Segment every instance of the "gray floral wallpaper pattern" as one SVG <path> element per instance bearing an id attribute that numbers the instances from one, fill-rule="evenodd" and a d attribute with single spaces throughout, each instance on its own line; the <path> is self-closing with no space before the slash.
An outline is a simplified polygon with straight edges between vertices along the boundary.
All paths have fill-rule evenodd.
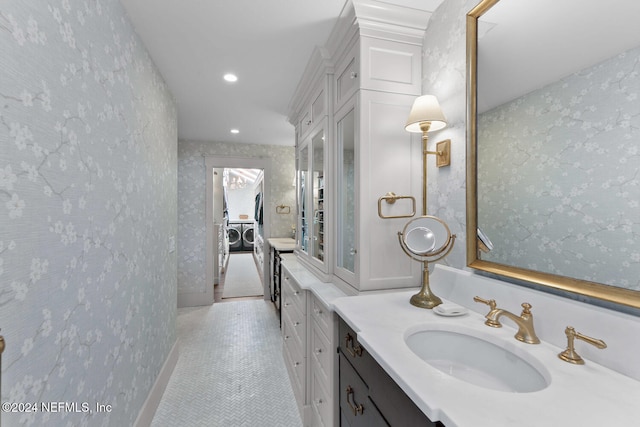
<path id="1" fill-rule="evenodd" d="M 434 156 L 428 157 L 428 213 L 444 220 L 449 226 L 456 239 L 452 252 L 440 262 L 461 269 L 466 267 L 466 88 L 466 13 L 477 4 L 478 0 L 445 0 L 430 17 L 423 44 L 423 94 L 432 94 L 437 97 L 447 121 L 447 127 L 440 131 L 429 133 L 429 150 L 435 150 L 435 144 L 445 139 L 451 139 L 451 163 L 450 167 L 436 168 Z"/>
<path id="2" fill-rule="evenodd" d="M 2 413 L 3 425 L 68 426 L 96 425 L 121 426 L 133 424 L 176 338 L 175 328 L 177 283 L 176 252 L 171 250 L 169 237 L 177 234 L 177 131 L 175 102 L 117 1 L 86 1 L 72 0 L 28 1 L 8 0 L 0 3 L 0 242 L 0 327 L 7 343 L 2 362 L 2 402 L 66 402 L 79 405 L 79 413 Z M 111 405 L 111 412 L 83 412 L 83 403 Z"/>
<path id="3" fill-rule="evenodd" d="M 479 224 L 494 243 L 494 250 L 482 259 L 633 289 L 640 290 L 640 101 L 640 46 L 486 112 L 479 117 L 478 188 Z"/>
<path id="4" fill-rule="evenodd" d="M 257 158 L 262 157 L 271 159 L 271 178 L 264 184 L 270 186 L 273 206 L 265 206 L 264 209 L 273 209 L 271 217 L 271 236 L 264 237 L 290 237 L 295 221 L 296 196 L 293 181 L 295 173 L 295 148 L 287 146 L 263 145 L 216 142 L 181 141 L 178 145 L 178 215 L 179 219 L 177 243 L 178 247 L 178 292 L 202 292 L 205 288 L 206 254 L 205 240 L 206 234 L 205 209 L 206 183 L 205 156 Z M 291 212 L 285 215 L 275 214 L 275 205 L 285 204 L 291 207 Z"/>

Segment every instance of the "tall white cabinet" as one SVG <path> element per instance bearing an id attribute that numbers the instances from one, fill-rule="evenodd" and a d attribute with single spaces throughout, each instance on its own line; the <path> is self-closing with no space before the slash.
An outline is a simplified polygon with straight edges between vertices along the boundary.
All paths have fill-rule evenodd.
<path id="1" fill-rule="evenodd" d="M 390 191 L 400 195 L 421 195 L 421 148 L 419 138 L 405 131 L 404 126 L 414 99 L 421 94 L 422 41 L 429 16 L 427 12 L 372 0 L 354 0 L 346 5 L 335 28 L 325 46 L 316 50 L 290 105 L 289 120 L 296 126 L 299 186 L 298 191 L 298 210 L 300 221 L 298 228 L 299 255 L 304 263 L 325 279 L 347 286 L 355 292 L 416 286 L 420 283 L 420 265 L 410 260 L 402 251 L 397 242 L 397 232 L 402 229 L 407 219 L 381 219 L 378 214 L 378 199 Z M 317 204 L 317 183 L 312 176 L 318 154 L 311 149 L 313 138 L 321 128 L 323 139 L 323 200 L 320 210 Z M 411 213 L 411 204 L 399 203 L 391 205 L 384 204 L 385 215 L 391 216 Z M 323 117 L 314 117 L 314 105 L 321 93 Z"/>

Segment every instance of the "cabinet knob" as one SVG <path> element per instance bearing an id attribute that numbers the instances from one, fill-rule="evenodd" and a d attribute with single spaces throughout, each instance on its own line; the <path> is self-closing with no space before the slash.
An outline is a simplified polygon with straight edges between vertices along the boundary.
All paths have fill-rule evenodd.
<path id="1" fill-rule="evenodd" d="M 308 120 L 306 123 L 306 125 L 311 125 L 312 121 L 313 120 Z"/>
<path id="2" fill-rule="evenodd" d="M 321 354 L 322 353 L 322 349 L 321 348 L 318 348 L 314 351 L 318 354 Z"/>
<path id="3" fill-rule="evenodd" d="M 300 366 L 300 362 L 294 362 L 294 367 L 296 367 Z"/>
<path id="4" fill-rule="evenodd" d="M 294 326 L 299 326 L 300 324 L 299 320 L 298 322 L 297 320 L 295 323 L 294 321 Z"/>
<path id="5" fill-rule="evenodd" d="M 354 79 L 358 77 L 358 73 L 356 72 L 351 72 L 350 74 L 350 78 L 353 79 Z"/>

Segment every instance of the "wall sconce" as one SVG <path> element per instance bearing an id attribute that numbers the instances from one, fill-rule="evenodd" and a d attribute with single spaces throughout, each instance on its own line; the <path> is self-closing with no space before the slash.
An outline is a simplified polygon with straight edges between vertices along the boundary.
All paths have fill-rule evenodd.
<path id="1" fill-rule="evenodd" d="M 422 263 L 422 286 L 420 291 L 411 297 L 410 303 L 416 307 L 431 309 L 441 304 L 442 300 L 431 292 L 429 284 L 429 274 L 428 263 L 437 261 L 445 257 L 452 250 L 456 236 L 451 234 L 447 225 L 441 219 L 427 215 L 427 154 L 436 154 L 436 165 L 440 167 L 450 165 L 450 140 L 440 141 L 436 147 L 437 151 L 427 151 L 428 132 L 443 129 L 446 125 L 446 120 L 436 97 L 432 95 L 423 95 L 414 101 L 405 129 L 410 132 L 422 133 L 422 216 L 412 220 L 407 224 L 402 232 L 398 232 L 398 237 L 401 248 L 409 257 Z"/>
<path id="2" fill-rule="evenodd" d="M 404 130 L 414 133 L 422 133 L 423 193 L 423 206 L 422 215 L 427 215 L 427 154 L 436 154 L 436 165 L 439 167 L 450 165 L 450 140 L 441 141 L 437 145 L 437 151 L 427 151 L 428 132 L 440 130 L 446 127 L 447 123 L 438 101 L 436 97 L 432 95 L 424 95 L 417 98 L 414 102 Z"/>

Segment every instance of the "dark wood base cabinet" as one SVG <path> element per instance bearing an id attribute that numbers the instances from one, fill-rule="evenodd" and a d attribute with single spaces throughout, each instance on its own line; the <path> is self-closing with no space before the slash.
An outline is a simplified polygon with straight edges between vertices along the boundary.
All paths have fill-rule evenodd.
<path id="1" fill-rule="evenodd" d="M 341 427 L 375 427 L 379 426 L 404 427 L 408 426 L 445 427 L 441 422 L 432 422 L 414 403 L 363 347 L 358 343 L 356 334 L 343 320 L 339 318 L 339 335 L 340 339 L 339 352 L 339 402 Z"/>

